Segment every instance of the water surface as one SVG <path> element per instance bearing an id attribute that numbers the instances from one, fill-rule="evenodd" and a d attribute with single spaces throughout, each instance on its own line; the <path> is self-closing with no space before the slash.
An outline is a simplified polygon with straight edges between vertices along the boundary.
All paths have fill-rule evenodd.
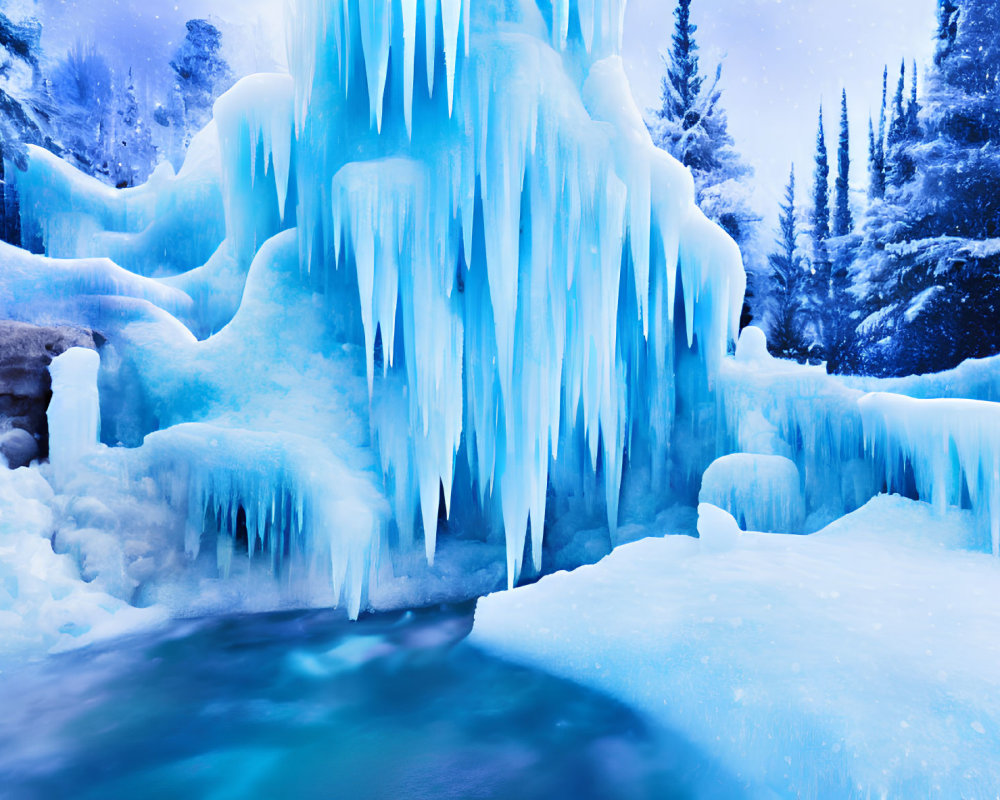
<path id="1" fill-rule="evenodd" d="M 0 796 L 18 800 L 40 798 L 214 798 L 511 798 L 734 798 L 741 792 L 691 746 L 652 730 L 624 706 L 574 684 L 491 657 L 461 641 L 470 629 L 473 608 L 467 607 L 379 616 L 348 623 L 331 612 L 302 612 L 233 617 L 176 623 L 165 632 L 53 658 L 0 678 Z"/>

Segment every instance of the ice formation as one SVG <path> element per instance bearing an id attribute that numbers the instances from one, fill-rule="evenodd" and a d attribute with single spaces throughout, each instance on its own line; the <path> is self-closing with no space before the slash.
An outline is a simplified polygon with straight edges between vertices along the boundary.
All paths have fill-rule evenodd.
<path id="1" fill-rule="evenodd" d="M 714 461 L 704 473 L 699 498 L 701 504 L 711 504 L 730 512 L 744 529 L 757 531 L 791 533 L 800 532 L 805 516 L 805 506 L 800 485 L 801 481 L 798 469 L 793 461 L 783 456 L 740 453 L 722 457 Z"/>
<path id="2" fill-rule="evenodd" d="M 626 449 L 633 438 L 642 439 L 651 462 L 666 463 L 673 393 L 674 296 L 683 296 L 687 342 L 713 370 L 726 352 L 745 280 L 734 245 L 693 208 L 690 176 L 652 145 L 631 97 L 617 53 L 623 3 L 427 3 L 419 16 L 416 4 L 342 2 L 333 6 L 303 2 L 294 16 L 291 43 L 296 133 L 298 225 L 302 262 L 318 286 L 333 283 L 331 273 L 346 267 L 359 299 L 369 385 L 374 394 L 401 393 L 393 412 L 371 418 L 403 540 L 409 540 L 418 506 L 427 555 L 433 559 L 437 517 L 474 497 L 506 535 L 509 583 L 517 581 L 530 522 L 533 566 L 540 567 L 548 487 L 577 482 L 582 468 L 600 481 L 610 529 L 614 532 Z M 287 139 L 262 130 L 259 115 L 234 107 L 244 126 L 278 145 L 261 159 L 281 177 L 289 157 Z M 244 222 L 258 213 L 242 191 L 231 214 Z M 381 347 L 383 375 L 397 378 L 375 386 L 374 352 Z M 460 457 L 468 462 L 466 485 L 455 487 Z M 219 125 L 232 130 L 239 124 L 222 116 Z"/>
<path id="3" fill-rule="evenodd" d="M 947 506 L 970 507 L 976 510 L 980 524 L 994 555 L 1000 555 L 1000 404 L 969 399 L 917 399 L 885 393 L 872 393 L 859 400 L 867 437 L 878 463 L 883 467 L 888 490 L 906 491 L 907 472 L 911 475 L 918 496 L 932 503 L 938 512 L 943 514 Z"/>
<path id="4" fill-rule="evenodd" d="M 959 369 L 953 377 L 870 385 L 828 377 L 821 368 L 779 363 L 767 355 L 763 334 L 748 328 L 731 359 L 745 281 L 736 245 L 695 208 L 691 174 L 650 142 L 618 57 L 622 0 L 298 0 L 289 18 L 290 75 L 252 75 L 225 94 L 178 174 L 163 166 L 146 186 L 114 193 L 37 149 L 18 182 L 26 241 L 40 256 L 0 245 L 0 313 L 22 321 L 75 323 L 101 333 L 102 450 L 93 457 L 130 492 L 151 478 L 171 507 L 188 518 L 187 551 L 215 553 L 219 573 L 230 574 L 242 548 L 275 568 L 325 574 L 352 615 L 364 608 L 372 576 L 394 570 L 418 547 L 433 565 L 440 535 L 456 528 L 503 548 L 508 587 L 525 568 L 541 571 L 547 522 L 568 510 L 606 521 L 609 544 L 616 544 L 622 488 L 652 497 L 653 514 L 675 501 L 694 505 L 704 471 L 720 455 L 775 466 L 748 483 L 706 484 L 706 494 L 753 526 L 809 530 L 860 506 L 880 491 L 889 463 L 936 458 L 925 441 L 878 421 L 873 403 L 858 403 L 868 390 L 996 400 L 996 364 Z M 931 469 L 913 491 L 971 505 L 995 519 L 996 447 L 975 456 L 961 449 L 974 435 L 952 427 L 967 491 L 942 487 L 940 470 Z"/>
<path id="5" fill-rule="evenodd" d="M 421 538 L 428 561 L 434 560 L 439 524 L 458 513 L 474 527 L 504 536 L 508 585 L 517 582 L 525 556 L 540 570 L 550 498 L 603 509 L 614 539 L 623 473 L 635 463 L 662 488 L 667 485 L 677 397 L 716 374 L 734 337 L 745 282 L 738 251 L 694 206 L 690 174 L 652 144 L 627 85 L 618 52 L 623 2 L 392 2 L 300 0 L 289 18 L 291 76 L 261 75 L 244 79 L 217 103 L 214 124 L 200 136 L 177 176 L 164 167 L 145 187 L 116 193 L 100 188 L 41 151 L 32 151 L 29 171 L 19 179 L 26 239 L 76 277 L 48 301 L 34 293 L 32 314 L 69 317 L 102 331 L 113 350 L 101 380 L 115 384 L 104 414 L 107 443 L 145 441 L 132 470 L 155 476 L 175 503 L 185 494 L 191 529 L 187 548 L 195 553 L 205 519 L 219 529 L 219 566 L 226 572 L 237 529 L 247 528 L 249 554 L 265 549 L 276 563 L 292 543 L 327 560 L 353 614 L 385 543 L 403 552 Z M 335 382 L 314 372 L 312 362 L 339 362 L 354 345 L 361 354 L 368 399 L 343 403 L 342 416 L 317 412 L 316 397 L 337 395 Z M 307 339 L 312 356 L 296 347 L 306 390 L 283 377 L 289 354 L 259 340 L 264 336 Z M 370 497 L 372 511 L 361 516 L 344 497 Z M 118 288 L 113 263 L 64 260 L 101 256 L 125 267 Z M 375 480 L 361 451 L 370 446 L 382 477 Z M 293 302 L 310 329 L 276 307 Z M 297 267 L 287 269 L 289 236 L 296 239 Z M 391 514 L 381 512 L 378 483 L 390 500 Z M 172 489 L 177 475 L 187 476 L 187 493 Z M 679 360 L 687 360 L 687 378 L 678 386 Z"/>

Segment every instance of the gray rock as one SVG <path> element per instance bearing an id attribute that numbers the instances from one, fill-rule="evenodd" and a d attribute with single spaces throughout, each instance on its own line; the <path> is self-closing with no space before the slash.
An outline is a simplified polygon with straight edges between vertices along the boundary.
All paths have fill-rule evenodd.
<path id="1" fill-rule="evenodd" d="M 89 331 L 67 327 L 43 327 L 10 321 L 0 321 L 0 426 L 25 431 L 38 449 L 34 457 L 47 458 L 48 440 L 46 413 L 51 397 L 51 382 L 48 367 L 52 359 L 73 347 L 97 348 L 94 334 Z M 18 436 L 24 448 L 26 439 Z"/>
<path id="2" fill-rule="evenodd" d="M 15 428 L 0 435 L 0 453 L 6 460 L 9 468 L 14 469 L 27 466 L 40 455 L 38 444 L 33 436 L 25 430 Z"/>

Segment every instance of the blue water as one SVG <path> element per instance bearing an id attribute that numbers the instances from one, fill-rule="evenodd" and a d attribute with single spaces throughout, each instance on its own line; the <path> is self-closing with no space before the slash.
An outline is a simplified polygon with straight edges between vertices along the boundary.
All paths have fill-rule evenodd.
<path id="1" fill-rule="evenodd" d="M 573 684 L 490 657 L 462 641 L 471 627 L 472 607 L 381 616 L 350 623 L 326 611 L 247 616 L 178 623 L 166 632 L 56 657 L 0 678 L 0 796 L 18 800 L 40 798 L 213 798 L 511 798 L 737 798 L 742 791 L 688 743 L 651 729 L 621 704 Z"/>

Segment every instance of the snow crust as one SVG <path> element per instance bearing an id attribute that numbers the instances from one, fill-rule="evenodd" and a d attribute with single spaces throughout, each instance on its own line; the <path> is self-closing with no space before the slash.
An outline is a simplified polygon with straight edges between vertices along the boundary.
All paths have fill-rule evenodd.
<path id="1" fill-rule="evenodd" d="M 22 468 L 15 470 L 0 469 L 0 673 L 14 660 L 82 646 L 97 640 L 150 628 L 160 623 L 165 617 L 164 609 L 140 609 L 92 584 L 84 581 L 77 560 L 70 554 L 57 555 L 52 549 L 51 539 L 55 531 L 56 517 L 52 508 L 56 493 L 37 469 Z"/>
<path id="2" fill-rule="evenodd" d="M 730 517 L 730 544 L 721 551 L 685 537 L 649 539 L 620 547 L 600 564 L 543 578 L 539 583 L 479 600 L 471 641 L 504 657 L 566 677 L 615 696 L 706 749 L 748 785 L 752 796 L 866 797 L 981 797 L 995 794 L 1000 774 L 995 754 L 1000 735 L 1000 705 L 996 700 L 994 667 L 1000 654 L 1000 618 L 994 598 L 1000 566 L 990 555 L 962 552 L 977 536 L 970 513 L 951 509 L 941 517 L 928 504 L 883 495 L 811 537 L 739 533 Z"/>

